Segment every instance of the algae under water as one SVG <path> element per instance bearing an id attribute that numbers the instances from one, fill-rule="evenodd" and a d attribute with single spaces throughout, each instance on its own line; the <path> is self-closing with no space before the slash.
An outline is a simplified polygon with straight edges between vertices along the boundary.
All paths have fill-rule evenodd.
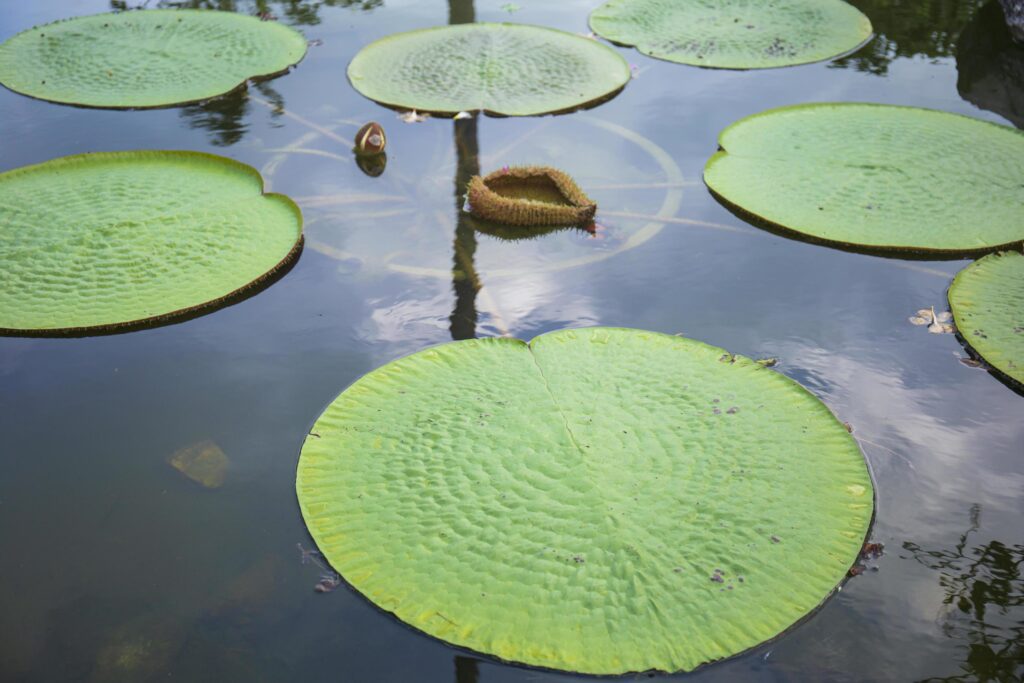
<path id="1" fill-rule="evenodd" d="M 777 370 L 804 384 L 852 426 L 874 472 L 878 504 L 873 536 L 887 551 L 817 612 L 777 640 L 672 681 L 1011 679 L 1021 672 L 1024 400 L 983 370 L 956 362 L 966 353 L 954 335 L 928 335 L 906 322 L 908 313 L 943 301 L 951 278 L 969 261 L 921 261 L 856 254 L 797 241 L 750 226 L 714 201 L 699 180 L 724 126 L 761 110 L 804 102 L 861 101 L 929 107 L 1005 124 L 1021 115 L 992 88 L 981 109 L 962 97 L 967 73 L 1006 73 L 979 68 L 992 52 L 968 53 L 983 3 L 960 0 L 853 0 L 880 35 L 856 53 L 831 62 L 760 72 L 709 71 L 661 62 L 619 47 L 637 75 L 619 96 L 587 112 L 544 118 L 403 121 L 348 87 L 343 68 L 361 46 L 389 34 L 457 21 L 507 21 L 503 0 L 451 1 L 152 2 L 150 6 L 211 7 L 271 13 L 316 43 L 293 73 L 220 98 L 182 108 L 129 112 L 65 108 L 0 90 L 0 172 L 79 152 L 187 148 L 231 157 L 262 171 L 270 190 L 296 198 L 306 218 L 307 247 L 289 274 L 252 298 L 186 322 L 114 336 L 68 339 L 0 339 L 0 680 L 73 681 L 162 678 L 233 681 L 354 680 L 503 683 L 594 679 L 509 666 L 415 633 L 344 586 L 323 595 L 314 591 L 325 571 L 295 550 L 312 547 L 293 495 L 298 449 L 315 415 L 351 381 L 398 356 L 453 339 L 506 335 L 527 339 L 565 327 L 601 324 L 681 333 L 752 358 L 778 357 Z M 533 240 L 507 241 L 477 231 L 460 210 L 469 177 L 509 164 L 546 164 L 569 172 L 599 205 L 597 232 L 556 231 Z M 61 18 L 136 5 L 102 0 L 0 0 L 0 39 Z M 174 453 L 213 440 L 229 462 L 219 489 L 205 489 L 167 464 Z M 595 2 L 521 3 L 512 20 L 582 33 Z M 388 135 L 388 166 L 378 178 L 360 172 L 350 152 L 354 132 L 371 119 L 382 123 Z"/>

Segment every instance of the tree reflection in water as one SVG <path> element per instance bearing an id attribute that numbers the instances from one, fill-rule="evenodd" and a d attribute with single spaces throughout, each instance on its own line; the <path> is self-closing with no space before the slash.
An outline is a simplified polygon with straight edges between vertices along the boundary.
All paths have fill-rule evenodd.
<path id="1" fill-rule="evenodd" d="M 980 506 L 974 504 L 970 511 L 970 526 L 952 549 L 926 549 L 907 541 L 902 545 L 918 563 L 939 573 L 939 584 L 945 590 L 942 630 L 946 636 L 960 641 L 957 648 L 966 650 L 964 660 L 961 665 L 962 673 L 944 678 L 932 678 L 927 681 L 977 681 L 1018 682 L 1024 679 L 1024 584 L 1021 573 L 1024 562 L 1024 545 L 1008 546 L 997 540 L 972 547 L 970 539 L 980 526 Z"/>
<path id="2" fill-rule="evenodd" d="M 320 23 L 319 11 L 324 7 L 350 8 L 367 11 L 383 6 L 384 0 L 190 0 L 162 0 L 146 2 L 142 0 L 110 0 L 111 10 L 122 11 L 140 8 L 202 9 L 240 12 L 253 15 L 272 15 L 288 24 L 301 25 L 315 25 Z"/>

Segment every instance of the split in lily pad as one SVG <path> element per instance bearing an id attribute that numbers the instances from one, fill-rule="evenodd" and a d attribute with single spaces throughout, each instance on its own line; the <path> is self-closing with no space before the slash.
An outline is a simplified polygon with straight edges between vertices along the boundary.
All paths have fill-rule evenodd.
<path id="1" fill-rule="evenodd" d="M 297 473 L 297 495 L 306 524 L 326 559 L 358 592 L 410 625 L 442 640 L 514 662 L 592 674 L 686 670 L 748 649 L 778 635 L 821 605 L 856 562 L 872 518 L 874 492 L 864 458 L 852 436 L 821 401 L 786 377 L 753 361 L 692 340 L 639 330 L 592 328 L 548 333 L 527 343 L 509 338 L 473 339 L 430 348 L 382 366 L 353 383 L 320 416 L 303 446 Z M 717 571 L 725 586 L 707 579 Z"/>
<path id="2" fill-rule="evenodd" d="M 781 67 L 826 60 L 854 50 L 865 43 L 872 35 L 871 22 L 859 10 L 841 0 L 776 0 L 772 2 L 752 2 L 748 0 L 609 0 L 590 15 L 590 26 L 600 36 L 619 44 L 634 46 L 643 53 L 653 57 L 679 63 L 715 68 L 746 69 Z"/>
<path id="3" fill-rule="evenodd" d="M 66 157 L 0 174 L 0 333 L 39 335 L 107 332 L 162 322 L 234 300 L 283 271 L 301 250 L 302 220 L 298 207 L 284 195 L 264 194 L 260 173 L 245 165 L 226 158 L 194 152 L 140 151 L 90 154 Z"/>
<path id="4" fill-rule="evenodd" d="M 253 79 L 270 77 L 284 72 L 304 58 L 307 48 L 305 37 L 290 27 L 231 12 L 204 10 L 143 10 L 78 17 L 26 30 L 0 45 L 0 83 L 13 91 L 52 102 L 102 108 L 152 108 L 191 103 L 222 95 Z"/>
<path id="5" fill-rule="evenodd" d="M 597 206 L 579 187 L 569 175 L 557 169 L 545 166 L 516 166 L 503 168 L 484 176 L 475 176 L 469 180 L 467 195 L 471 213 L 482 219 L 515 226 L 583 226 L 593 221 Z"/>
<path id="6" fill-rule="evenodd" d="M 720 149 L 705 166 L 704 179 L 709 188 L 728 205 L 759 222 L 821 242 L 864 251 L 907 251 L 954 256 L 983 253 L 1024 240 L 1021 208 L 1024 204 L 1024 133 L 1011 128 L 945 112 L 888 105 L 843 103 L 798 105 L 771 110 L 742 119 L 725 129 L 719 137 Z"/>
<path id="7" fill-rule="evenodd" d="M 1009 251 L 989 255 L 968 266 L 957 274 L 949 290 L 949 301 L 956 325 L 962 338 L 990 367 L 1009 380 L 1009 384 L 1017 390 L 1024 390 L 1024 254 Z"/>
<path id="8" fill-rule="evenodd" d="M 349 64 L 348 75 L 354 87 L 365 96 L 389 107 L 448 115 L 476 111 L 512 116 L 534 115 L 570 111 L 603 101 L 618 93 L 630 79 L 630 67 L 614 49 L 582 37 L 554 29 L 517 24 L 473 23 L 418 30 L 389 36 L 364 47 Z"/>

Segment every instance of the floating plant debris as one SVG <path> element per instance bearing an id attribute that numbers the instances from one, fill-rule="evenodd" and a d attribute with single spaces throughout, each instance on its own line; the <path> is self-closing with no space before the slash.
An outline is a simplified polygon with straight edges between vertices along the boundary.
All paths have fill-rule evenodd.
<path id="1" fill-rule="evenodd" d="M 814 240 L 863 249 L 883 251 L 911 251 L 957 255 L 981 253 L 1024 240 L 1021 208 L 1024 204 L 1024 132 L 1004 126 L 934 110 L 875 104 L 842 103 L 797 105 L 770 110 L 743 119 L 725 129 L 718 138 L 721 150 L 711 157 L 704 170 L 704 182 L 722 200 L 745 215 Z"/>
<path id="2" fill-rule="evenodd" d="M 1011 384 L 1019 389 L 1024 387 L 1024 255 L 1018 252 L 1009 251 L 986 256 L 966 267 L 957 274 L 949 290 L 949 302 L 955 322 L 963 341 L 992 368 L 1011 380 Z"/>
<path id="3" fill-rule="evenodd" d="M 227 456 L 217 444 L 210 440 L 205 440 L 174 452 L 168 461 L 170 465 L 192 480 L 206 488 L 213 489 L 222 487 L 229 463 Z"/>
<path id="4" fill-rule="evenodd" d="M 918 310 L 914 316 L 910 316 L 908 319 L 913 325 L 920 326 L 928 325 L 928 332 L 935 334 L 955 333 L 955 327 L 951 324 L 952 318 L 952 313 L 947 311 L 936 313 L 934 307 L 931 308 Z"/>
<path id="5" fill-rule="evenodd" d="M 387 36 L 363 48 L 353 59 L 347 71 L 352 85 L 365 96 L 390 107 L 447 115 L 477 111 L 513 116 L 533 115 L 574 110 L 615 95 L 630 79 L 628 64 L 613 48 L 563 31 L 521 24 L 474 23 L 424 29 Z"/>
<path id="6" fill-rule="evenodd" d="M 788 66 L 830 59 L 852 50 L 866 42 L 873 35 L 870 20 L 856 8 L 840 0 L 776 0 L 772 2 L 751 2 L 747 0 L 610 0 L 596 9 L 590 16 L 590 26 L 599 35 L 618 44 L 636 46 L 639 51 L 653 57 L 679 63 L 715 68 L 750 69 Z"/>
<path id="7" fill-rule="evenodd" d="M 578 186 L 568 174 L 554 168 L 543 166 L 519 166 L 515 167 L 504 167 L 485 176 L 475 176 L 469 181 L 467 194 L 471 213 L 477 217 L 498 223 L 519 226 L 581 226 L 589 224 L 593 220 L 597 206 Z"/>
<path id="8" fill-rule="evenodd" d="M 162 322 L 226 303 L 267 281 L 293 261 L 301 249 L 302 217 L 298 207 L 284 195 L 264 194 L 261 177 L 255 169 L 227 158 L 192 152 L 140 151 L 87 154 L 61 158 L 0 174 L 0 334 L 34 334 L 94 333 Z"/>
<path id="9" fill-rule="evenodd" d="M 822 604 L 858 557 L 872 516 L 872 486 L 864 458 L 853 438 L 823 403 L 792 380 L 741 355 L 719 363 L 724 351 L 689 339 L 638 330 L 591 328 L 545 333 L 528 344 L 512 338 L 472 339 L 429 348 L 381 366 L 350 385 L 318 418 L 301 451 L 295 484 L 303 517 L 323 556 L 355 589 L 408 624 L 442 640 L 514 662 L 593 674 L 686 670 L 748 649 L 777 635 Z M 716 396 L 765 408 L 741 412 L 724 420 L 691 408 Z M 787 531 L 781 546 L 741 525 L 719 525 L 722 519 L 765 519 Z M 717 625 L 713 638 L 680 638 L 680 633 L 699 633 L 711 612 Z"/>
<path id="10" fill-rule="evenodd" d="M 222 95 L 251 80 L 281 74 L 300 61 L 308 51 L 305 37 L 287 26 L 236 13 L 207 10 L 141 10 L 129 12 L 81 16 L 27 30 L 0 44 L 0 83 L 12 90 L 39 99 L 75 105 L 104 108 L 149 108 L 191 103 Z"/>

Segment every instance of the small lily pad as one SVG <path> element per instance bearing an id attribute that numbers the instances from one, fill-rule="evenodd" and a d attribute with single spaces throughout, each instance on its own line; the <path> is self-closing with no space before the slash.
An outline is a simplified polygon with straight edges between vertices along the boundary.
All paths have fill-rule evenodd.
<path id="1" fill-rule="evenodd" d="M 298 207 L 284 195 L 264 194 L 260 174 L 252 168 L 226 158 L 194 152 L 142 151 L 88 154 L 66 157 L 0 174 L 0 333 L 37 335 L 106 332 L 168 321 L 231 301 L 282 272 L 301 251 L 302 219 Z"/>
<path id="2" fill-rule="evenodd" d="M 840 0 L 775 0 L 771 2 L 752 2 L 748 0 L 610 0 L 596 9 L 590 16 L 590 27 L 600 36 L 619 44 L 633 46 L 649 56 L 674 62 L 705 67 L 736 69 L 752 69 L 788 66 L 826 60 L 851 51 L 866 42 L 873 35 L 870 20 L 856 8 Z"/>
<path id="3" fill-rule="evenodd" d="M 140 10 L 128 12 L 83 16 L 29 29 L 0 44 L 0 83 L 18 93 L 54 102 L 100 108 L 155 108 L 195 102 L 225 94 L 252 79 L 270 77 L 284 72 L 303 58 L 308 45 L 301 33 L 281 24 L 231 12 L 204 10 Z"/>
<path id="4" fill-rule="evenodd" d="M 352 59 L 347 72 L 352 85 L 365 96 L 389 107 L 448 115 L 481 110 L 491 114 L 521 116 L 571 111 L 600 101 L 619 92 L 631 78 L 628 63 L 612 48 L 570 33 L 544 27 L 516 24 L 474 23 L 417 30 L 388 36 L 365 47 Z"/>
<path id="5" fill-rule="evenodd" d="M 692 340 L 639 330 L 593 328 L 547 333 L 528 343 L 508 338 L 473 339 L 429 348 L 376 369 L 349 386 L 319 417 L 301 449 L 296 486 L 303 517 L 324 557 L 358 592 L 410 625 L 445 641 L 514 662 L 592 674 L 686 670 L 748 649 L 775 637 L 814 610 L 834 591 L 858 557 L 873 515 L 873 489 L 864 458 L 852 436 L 821 401 L 786 377 L 753 361 Z M 724 396 L 738 410 L 713 413 L 714 399 Z"/>
<path id="6" fill-rule="evenodd" d="M 852 103 L 792 105 L 747 117 L 726 128 L 719 137 L 720 150 L 709 159 L 704 171 L 704 181 L 719 198 L 745 215 L 817 241 L 870 251 L 909 251 L 958 255 L 982 253 L 1024 241 L 1021 213 L 1024 197 L 1024 133 L 1008 127 L 939 111 L 899 106 Z"/>
<path id="7" fill-rule="evenodd" d="M 949 299 L 955 322 L 962 338 L 987 364 L 1012 381 L 1019 388 L 1024 388 L 1024 254 L 1009 251 L 989 255 L 971 264 L 957 274 L 949 290 Z"/>

